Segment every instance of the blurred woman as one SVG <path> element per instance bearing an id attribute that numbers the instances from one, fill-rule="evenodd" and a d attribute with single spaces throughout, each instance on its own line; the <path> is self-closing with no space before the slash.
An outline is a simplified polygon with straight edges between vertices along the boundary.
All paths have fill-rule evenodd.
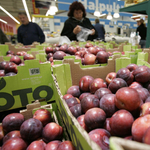
<path id="1" fill-rule="evenodd" d="M 145 24 L 143 19 L 142 19 L 138 21 L 137 22 L 138 27 L 136 31 L 138 33 L 139 32 L 140 37 L 141 37 L 139 45 L 141 45 L 141 48 L 145 48 L 146 46 L 146 40 L 147 28 Z"/>
<path id="2" fill-rule="evenodd" d="M 74 2 L 70 5 L 68 14 L 69 18 L 65 21 L 63 29 L 61 33 L 62 36 L 67 36 L 72 42 L 72 40 L 76 40 L 77 42 L 77 38 L 76 36 L 81 30 L 80 26 L 84 27 L 85 28 L 89 29 L 93 32 L 88 36 L 88 39 L 86 40 L 91 40 L 96 39 L 98 35 L 97 32 L 94 27 L 91 23 L 89 19 L 87 18 L 86 17 L 86 12 L 84 7 L 82 3 L 80 2 L 74 1 L 76 2 Z"/>

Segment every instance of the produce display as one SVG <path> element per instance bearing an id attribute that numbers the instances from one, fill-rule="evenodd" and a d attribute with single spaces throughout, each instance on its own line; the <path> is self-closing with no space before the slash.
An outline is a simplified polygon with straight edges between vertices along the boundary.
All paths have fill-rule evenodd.
<path id="1" fill-rule="evenodd" d="M 94 78 L 88 75 L 84 76 L 79 80 L 78 85 L 73 85 L 68 89 L 66 94 L 63 97 L 70 110 L 73 115 L 77 120 L 81 126 L 88 132 L 90 138 L 94 141 L 104 150 L 109 150 L 109 138 L 112 136 L 116 136 L 135 141 L 149 144 L 150 120 L 150 115 L 149 111 L 150 107 L 150 87 L 149 89 L 150 81 L 150 68 L 143 66 L 138 66 L 134 64 L 130 64 L 125 68 L 118 70 L 118 72 L 110 72 L 106 77 L 104 81 L 102 78 Z"/>
<path id="2" fill-rule="evenodd" d="M 39 108 L 41 109 L 36 110 L 32 118 L 30 118 L 26 120 L 25 119 L 23 115 L 19 113 L 12 113 L 4 117 L 0 126 L 0 142 L 2 146 L 3 147 L 0 147 L 2 150 L 9 150 L 7 149 L 16 150 L 66 150 L 75 150 L 75 148 L 72 143 L 71 141 L 64 141 L 63 134 L 64 130 L 61 126 L 54 122 L 55 121 L 52 114 L 53 113 L 48 110 L 43 108 Z"/>
<path id="3" fill-rule="evenodd" d="M 13 51 L 7 51 L 7 55 L 6 56 L 10 57 L 10 60 L 8 61 L 4 61 L 0 62 L 0 77 L 7 76 L 11 76 L 16 75 L 18 71 L 17 66 L 22 66 L 24 65 L 24 61 L 26 60 L 30 60 L 34 59 L 34 56 L 31 54 L 27 54 L 27 53 L 23 51 L 19 52 L 17 52 L 16 56 Z M 23 60 L 19 57 L 19 56 L 23 56 Z"/>
<path id="4" fill-rule="evenodd" d="M 105 51 L 107 50 L 101 47 L 103 46 L 97 45 L 93 43 L 87 42 L 86 44 L 79 46 L 81 45 L 69 45 L 65 44 L 61 45 L 56 44 L 48 47 L 45 50 L 46 55 L 47 53 L 47 60 L 50 60 L 48 61 L 53 62 L 53 60 L 62 60 L 64 57 L 65 56 L 75 55 L 76 60 L 77 59 L 81 59 L 83 65 L 87 65 L 100 64 L 107 63 L 107 61 L 109 57 L 111 54 Z"/>

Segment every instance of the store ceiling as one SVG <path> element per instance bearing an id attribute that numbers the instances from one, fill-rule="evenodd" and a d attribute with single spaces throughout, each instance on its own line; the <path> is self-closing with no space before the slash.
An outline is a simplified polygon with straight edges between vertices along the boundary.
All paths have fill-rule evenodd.
<path id="1" fill-rule="evenodd" d="M 25 12 L 24 7 L 22 1 L 23 0 L 0 0 L 0 5 L 5 9 L 11 14 L 15 17 L 16 17 L 18 16 L 18 12 Z M 26 0 L 27 4 L 30 14 L 33 14 L 32 0 Z M 44 9 L 40 8 L 40 13 L 41 15 L 45 15 L 47 11 L 47 9 Z M 0 16 L 7 16 L 1 9 L 0 11 Z M 61 12 L 60 10 L 58 13 Z"/>

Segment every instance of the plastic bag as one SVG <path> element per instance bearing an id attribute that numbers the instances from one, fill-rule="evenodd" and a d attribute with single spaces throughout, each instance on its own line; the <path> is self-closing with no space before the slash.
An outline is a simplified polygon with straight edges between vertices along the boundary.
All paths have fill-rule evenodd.
<path id="1" fill-rule="evenodd" d="M 133 32 L 131 32 L 129 42 L 130 43 L 134 46 L 134 45 L 139 44 L 141 37 L 140 38 L 139 33 Z"/>
<path id="2" fill-rule="evenodd" d="M 82 29 L 81 30 L 76 36 L 77 36 L 77 40 L 80 41 L 84 41 L 82 42 L 87 41 L 89 35 L 93 33 L 92 32 L 90 29 L 85 28 L 81 26 L 78 26 Z"/>
<path id="3" fill-rule="evenodd" d="M 70 44 L 71 43 L 70 39 L 66 36 L 60 36 L 59 41 L 60 46 L 61 45 L 66 44 Z"/>

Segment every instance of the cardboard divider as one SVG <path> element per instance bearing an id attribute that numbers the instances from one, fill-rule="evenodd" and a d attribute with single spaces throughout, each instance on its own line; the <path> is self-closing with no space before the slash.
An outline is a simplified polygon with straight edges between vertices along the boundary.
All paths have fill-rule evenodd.
<path id="1" fill-rule="evenodd" d="M 74 117 L 71 113 L 65 101 L 61 92 L 57 81 L 54 75 L 52 75 L 53 79 L 54 79 L 55 87 L 55 96 L 57 105 L 63 119 L 63 121 L 66 127 L 72 142 L 76 149 L 77 150 L 101 150 L 101 149 L 96 143 L 92 141 L 88 135 L 88 133 L 82 128 Z"/>
<path id="2" fill-rule="evenodd" d="M 27 51 L 25 52 L 30 51 L 31 48 L 35 48 L 37 44 L 38 45 L 40 44 L 37 42 L 35 42 L 31 45 L 26 46 L 27 48 L 23 47 L 24 45 L 20 43 L 18 45 L 21 47 L 17 48 L 16 49 L 16 45 L 9 43 L 11 42 L 7 42 L 4 44 L 8 45 L 9 49 L 9 50 L 14 51 L 15 54 L 20 51 Z M 28 47 L 29 47 L 30 48 L 28 48 Z"/>
<path id="3" fill-rule="evenodd" d="M 80 67 L 80 63 L 78 62 L 74 62 L 74 60 L 72 59 L 67 59 L 63 60 L 63 64 L 68 64 L 66 63 L 70 64 L 71 76 L 73 80 L 72 79 L 72 84 L 74 85 L 78 85 L 78 83 L 81 77 L 83 77 L 85 75 L 89 75 L 94 77 L 95 78 L 99 77 L 103 79 L 105 79 L 106 75 L 110 72 L 115 72 L 116 68 L 115 67 L 115 62 L 116 58 L 120 58 L 120 56 L 118 55 L 113 55 L 112 59 L 108 59 L 108 64 L 107 62 L 106 66 L 95 67 L 87 68 L 82 68 Z"/>
<path id="4" fill-rule="evenodd" d="M 150 145 L 145 144 L 134 141 L 128 140 L 122 138 L 116 137 L 111 137 L 109 141 L 110 141 L 110 150 L 150 150 Z"/>

